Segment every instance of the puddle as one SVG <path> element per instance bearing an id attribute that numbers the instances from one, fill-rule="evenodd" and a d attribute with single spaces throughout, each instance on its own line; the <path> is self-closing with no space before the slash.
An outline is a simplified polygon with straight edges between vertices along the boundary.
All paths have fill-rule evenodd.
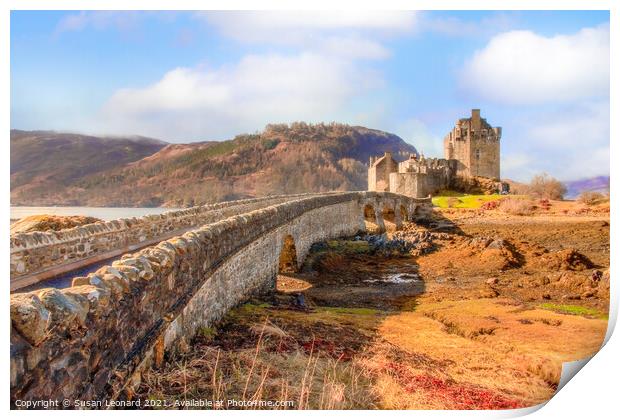
<path id="1" fill-rule="evenodd" d="M 364 282 L 371 283 L 382 283 L 403 284 L 421 282 L 419 275 L 410 273 L 395 273 L 393 274 L 386 274 L 379 278 L 366 279 Z"/>

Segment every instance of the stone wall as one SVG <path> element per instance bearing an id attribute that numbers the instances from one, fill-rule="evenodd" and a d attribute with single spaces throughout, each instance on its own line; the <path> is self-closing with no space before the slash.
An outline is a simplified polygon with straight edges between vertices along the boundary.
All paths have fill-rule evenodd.
<path id="1" fill-rule="evenodd" d="M 472 109 L 471 118 L 462 118 L 457 121 L 454 127 L 444 138 L 444 157 L 449 160 L 453 159 L 457 161 L 456 170 L 456 176 L 467 178 L 476 176 L 496 179 L 500 179 L 500 141 L 502 132 L 501 127 L 492 127 L 485 119 L 481 117 L 479 109 Z"/>
<path id="2" fill-rule="evenodd" d="M 385 152 L 384 156 L 377 158 L 371 157 L 368 173 L 368 191 L 378 191 L 382 192 L 389 191 L 389 177 L 391 173 L 397 170 L 398 164 L 393 158 L 390 152 Z"/>
<path id="3" fill-rule="evenodd" d="M 500 142 L 494 137 L 476 136 L 471 143 L 471 148 L 470 173 L 472 177 L 482 177 L 499 180 L 500 178 Z"/>
<path id="4" fill-rule="evenodd" d="M 71 269 L 78 268 L 80 260 L 88 264 L 100 259 L 110 258 L 160 241 L 182 233 L 194 227 L 221 220 L 228 217 L 271 205 L 289 201 L 295 197 L 312 196 L 303 194 L 290 196 L 278 196 L 234 201 L 202 206 L 155 215 L 96 223 L 55 232 L 35 232 L 12 235 L 10 243 L 11 247 L 11 290 L 26 286 L 56 274 L 64 268 Z"/>
<path id="5" fill-rule="evenodd" d="M 450 186 L 456 166 L 456 161 L 441 159 L 431 159 L 411 157 L 411 158 L 398 164 L 398 172 L 391 173 L 389 177 L 389 191 L 399 194 L 408 196 L 421 198 L 426 197 Z"/>
<path id="6" fill-rule="evenodd" d="M 312 243 L 329 238 L 352 234 L 364 228 L 363 208 L 370 204 L 376 209 L 393 208 L 400 219 L 402 207 L 410 215 L 419 214 L 418 207 L 430 207 L 430 201 L 413 199 L 389 193 L 358 192 L 303 197 L 235 216 L 209 224 L 122 258 L 84 277 L 74 279 L 73 286 L 66 289 L 47 289 L 11 295 L 11 401 L 59 398 L 99 399 L 131 393 L 131 385 L 139 382 L 142 369 L 152 363 L 160 363 L 165 351 L 189 340 L 199 326 L 207 326 L 222 316 L 227 310 L 259 292 L 273 287 L 284 237 L 290 235 L 294 238 L 298 261 L 302 262 Z"/>

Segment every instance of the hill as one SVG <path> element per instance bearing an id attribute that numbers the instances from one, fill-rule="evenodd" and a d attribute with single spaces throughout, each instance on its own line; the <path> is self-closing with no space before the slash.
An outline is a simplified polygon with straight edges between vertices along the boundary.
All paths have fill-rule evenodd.
<path id="1" fill-rule="evenodd" d="M 101 222 L 102 220 L 94 217 L 84 216 L 61 216 L 42 214 L 44 215 L 35 215 L 26 217 L 11 224 L 10 229 L 11 235 L 18 233 L 57 231 L 67 229 L 92 223 Z"/>
<path id="2" fill-rule="evenodd" d="M 220 142 L 204 142 L 184 144 L 169 144 L 138 160 L 127 159 L 121 164 L 116 163 L 103 170 L 98 170 L 64 183 L 57 182 L 56 187 L 48 190 L 27 189 L 12 184 L 11 200 L 14 205 L 152 206 L 187 206 L 219 201 L 276 194 L 367 189 L 367 163 L 370 156 L 390 151 L 397 157 L 403 157 L 417 150 L 395 135 L 377 130 L 341 124 L 318 124 L 294 123 L 268 125 L 262 133 L 239 135 L 232 139 Z M 86 160 L 79 165 L 86 173 L 89 164 Z M 56 175 L 60 179 L 67 169 L 62 169 Z M 46 161 L 45 156 L 39 156 L 40 161 Z"/>
<path id="3" fill-rule="evenodd" d="M 101 172 L 117 168 L 151 155 L 164 147 L 167 143 L 158 140 L 142 137 L 103 137 L 48 131 L 31 131 L 11 130 L 10 137 L 11 171 L 11 199 L 13 204 L 28 205 L 38 205 L 42 200 L 51 205 L 60 204 L 53 201 L 45 201 L 44 197 L 52 197 L 63 193 L 67 187 L 85 178 Z M 65 204 L 79 204 L 64 200 L 60 200 Z"/>
<path id="4" fill-rule="evenodd" d="M 605 193 L 609 193 L 610 189 L 610 176 L 599 176 L 597 177 L 589 178 L 565 182 L 567 188 L 567 192 L 564 197 L 570 199 L 577 198 L 582 192 L 591 191 Z"/>

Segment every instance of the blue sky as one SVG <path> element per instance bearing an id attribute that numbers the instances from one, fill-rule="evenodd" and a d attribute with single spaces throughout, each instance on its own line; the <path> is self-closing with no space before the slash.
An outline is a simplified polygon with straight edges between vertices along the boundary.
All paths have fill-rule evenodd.
<path id="1" fill-rule="evenodd" d="M 98 134 L 139 134 L 176 142 L 228 139 L 239 133 L 261 130 L 267 122 L 332 121 L 363 125 L 396 133 L 429 156 L 441 156 L 441 140 L 457 118 L 467 116 L 472 108 L 479 108 L 491 124 L 502 126 L 502 176 L 525 181 L 542 170 L 565 180 L 609 174 L 609 13 L 596 11 L 324 12 L 146 12 L 12 11 L 11 16 L 11 127 L 21 129 L 47 129 Z"/>

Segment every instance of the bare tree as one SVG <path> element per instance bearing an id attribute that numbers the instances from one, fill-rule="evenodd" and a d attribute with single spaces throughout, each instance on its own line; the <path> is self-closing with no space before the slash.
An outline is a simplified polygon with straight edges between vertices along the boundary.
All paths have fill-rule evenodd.
<path id="1" fill-rule="evenodd" d="M 566 192 L 566 188 L 564 184 L 546 173 L 542 173 L 533 177 L 528 189 L 529 194 L 537 198 L 553 200 L 561 200 Z"/>

